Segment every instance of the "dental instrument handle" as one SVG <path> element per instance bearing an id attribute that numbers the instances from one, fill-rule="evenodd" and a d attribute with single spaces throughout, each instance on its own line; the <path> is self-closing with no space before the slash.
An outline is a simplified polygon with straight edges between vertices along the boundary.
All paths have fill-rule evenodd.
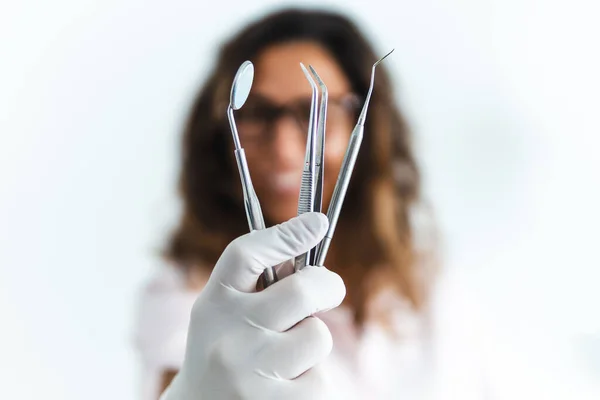
<path id="1" fill-rule="evenodd" d="M 314 204 L 314 200 L 311 195 L 314 191 L 314 174 L 309 165 L 305 167 L 302 174 L 302 179 L 298 210 L 298 215 L 312 211 Z M 294 263 L 294 269 L 296 272 L 306 267 L 311 259 L 312 250 L 311 250 L 295 258 Z"/>
<path id="2" fill-rule="evenodd" d="M 241 146 L 233 112 L 233 108 L 230 106 L 227 110 L 228 118 L 235 148 L 234 152 L 240 177 L 244 199 L 244 205 L 250 231 L 260 229 L 265 229 L 265 225 L 260 204 L 253 188 L 244 149 Z"/>
<path id="3" fill-rule="evenodd" d="M 265 224 L 261 207 L 252 184 L 247 163 L 244 149 L 241 148 L 234 151 L 241 180 L 244 199 L 244 205 L 250 231 L 265 229 Z M 262 284 L 265 288 L 276 282 L 277 278 L 273 266 L 265 269 L 264 274 L 260 276 L 263 280 Z"/>
<path id="4" fill-rule="evenodd" d="M 341 211 L 345 196 L 358 154 L 363 137 L 364 129 L 363 125 L 357 123 L 351 135 L 349 144 L 346 151 L 330 203 L 327 214 L 329 221 L 329 227 L 324 239 L 318 247 L 316 261 L 315 265 L 319 266 L 323 266 L 337 223 Z"/>
<path id="5" fill-rule="evenodd" d="M 237 163 L 242 185 L 244 200 L 244 204 L 250 230 L 256 230 L 265 229 L 265 225 L 260 205 L 252 184 L 251 181 L 246 159 L 244 149 L 239 149 L 234 151 Z"/>

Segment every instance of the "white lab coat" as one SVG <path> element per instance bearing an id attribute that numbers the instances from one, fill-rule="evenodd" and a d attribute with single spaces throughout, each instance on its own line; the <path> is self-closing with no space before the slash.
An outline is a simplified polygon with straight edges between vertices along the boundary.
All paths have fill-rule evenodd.
<path id="1" fill-rule="evenodd" d="M 538 382 L 511 348 L 494 339 L 493 329 L 483 324 L 474 303 L 455 282 L 448 278 L 441 277 L 436 285 L 429 306 L 419 314 L 413 312 L 399 298 L 386 294 L 381 296 L 375 307 L 392 307 L 394 319 L 395 338 L 384 328 L 376 324 L 368 324 L 360 338 L 352 333 L 349 311 L 342 306 L 321 316 L 332 332 L 334 347 L 324 366 L 339 388 L 339 399 L 349 400 L 386 399 L 435 400 L 459 399 L 464 400 L 497 399 L 567 399 L 564 393 L 550 388 L 550 382 Z M 187 289 L 183 277 L 174 267 L 163 267 L 145 287 L 141 296 L 135 338 L 136 346 L 141 357 L 144 372 L 142 400 L 156 400 L 161 372 L 166 369 L 179 369 L 183 359 L 190 311 L 198 293 Z"/>

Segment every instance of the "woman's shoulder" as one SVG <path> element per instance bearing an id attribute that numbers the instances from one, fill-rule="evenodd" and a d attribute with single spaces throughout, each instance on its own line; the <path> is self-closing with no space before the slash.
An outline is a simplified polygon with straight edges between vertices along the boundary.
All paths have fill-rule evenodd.
<path id="1" fill-rule="evenodd" d="M 187 326 L 191 309 L 206 280 L 175 265 L 165 263 L 155 268 L 141 286 L 137 298 L 137 330 L 143 337 L 151 335 L 145 332 L 163 331 L 167 329 L 178 329 Z"/>
<path id="2" fill-rule="evenodd" d="M 198 284 L 191 285 L 187 272 L 169 263 L 156 268 L 142 285 L 137 297 L 135 314 L 134 339 L 136 347 L 144 359 L 145 364 L 164 367 L 175 367 L 179 365 L 182 359 L 191 309 L 202 287 Z"/>
<path id="3" fill-rule="evenodd" d="M 141 289 L 141 295 L 145 296 L 162 295 L 170 293 L 182 293 L 197 292 L 202 289 L 208 278 L 208 274 L 199 268 L 186 268 L 170 263 L 163 263 L 157 267 L 151 272 L 149 277 L 143 283 Z"/>

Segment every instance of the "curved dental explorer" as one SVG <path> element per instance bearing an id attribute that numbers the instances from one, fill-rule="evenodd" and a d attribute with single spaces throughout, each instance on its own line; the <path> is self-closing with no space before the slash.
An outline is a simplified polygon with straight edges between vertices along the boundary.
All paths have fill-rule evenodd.
<path id="1" fill-rule="evenodd" d="M 324 239 L 317 248 L 316 266 L 323 266 L 334 232 L 353 170 L 359 151 L 363 136 L 367 112 L 374 85 L 375 71 L 376 67 L 380 63 L 394 51 L 394 49 L 373 64 L 372 68 L 370 84 L 366 99 L 360 114 L 356 125 L 351 134 L 349 142 L 337 180 L 327 214 L 329 221 L 329 227 Z"/>
<path id="2" fill-rule="evenodd" d="M 318 111 L 318 91 L 317 86 L 303 63 L 300 63 L 301 68 L 310 84 L 312 89 L 311 104 L 305 158 L 304 167 L 302 176 L 298 208 L 298 215 L 314 211 L 315 185 L 316 151 L 317 117 Z M 315 249 L 312 249 L 294 259 L 294 270 L 298 271 L 304 268 L 312 260 L 311 255 Z"/>
<path id="3" fill-rule="evenodd" d="M 328 91 L 327 87 L 311 64 L 309 68 L 321 91 L 320 105 L 319 110 L 317 126 L 316 143 L 315 195 L 314 200 L 313 211 L 318 212 L 322 212 L 324 175 L 324 162 L 325 146 L 326 124 L 328 101 Z M 313 249 L 312 259 L 309 261 L 310 265 L 315 265 L 317 252 Z"/>
<path id="4" fill-rule="evenodd" d="M 241 180 L 244 199 L 244 204 L 250 231 L 256 230 L 265 229 L 265 224 L 261 208 L 260 203 L 253 187 L 246 159 L 245 152 L 241 145 L 235 120 L 233 111 L 238 110 L 243 106 L 249 95 L 252 86 L 254 75 L 254 67 L 251 61 L 245 61 L 239 68 L 233 81 L 230 96 L 230 102 L 227 110 L 227 114 L 232 134 L 235 147 L 234 151 Z M 268 267 L 261 276 L 262 284 L 265 288 L 278 280 L 274 267 Z"/>

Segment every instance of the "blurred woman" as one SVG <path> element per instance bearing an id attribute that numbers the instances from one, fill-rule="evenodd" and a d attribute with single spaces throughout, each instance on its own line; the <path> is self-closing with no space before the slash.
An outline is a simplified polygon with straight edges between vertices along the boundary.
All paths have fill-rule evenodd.
<path id="1" fill-rule="evenodd" d="M 145 287 L 136 336 L 145 367 L 145 399 L 157 399 L 183 365 L 185 370 L 168 400 L 230 398 L 291 398 L 302 390 L 315 390 L 297 398 L 313 398 L 325 390 L 313 381 L 301 390 L 287 385 L 307 378 L 315 367 L 332 385 L 337 399 L 483 398 L 489 389 L 476 326 L 470 322 L 467 305 L 445 284 L 438 283 L 431 233 L 420 195 L 420 177 L 407 125 L 393 97 L 391 83 L 384 63 L 378 67 L 361 149 L 324 269 L 304 274 L 312 289 L 331 278 L 331 292 L 338 290 L 334 276 L 341 276 L 347 293 L 340 307 L 323 312 L 336 304 L 337 298 L 307 314 L 280 330 L 262 327 L 237 335 L 235 318 L 258 326 L 261 320 L 240 304 L 250 304 L 258 294 L 229 275 L 248 259 L 259 259 L 265 248 L 285 247 L 285 238 L 252 242 L 250 238 L 263 238 L 262 231 L 249 235 L 242 194 L 226 112 L 231 85 L 238 67 L 247 59 L 254 63 L 256 74 L 249 99 L 235 115 L 253 181 L 268 227 L 286 222 L 277 234 L 313 239 L 322 233 L 317 221 L 285 222 L 296 216 L 312 91 L 298 64 L 312 65 L 329 88 L 329 102 L 325 151 L 324 211 L 329 204 L 348 141 L 369 85 L 372 64 L 381 56 L 348 18 L 331 12 L 292 9 L 275 12 L 245 27 L 222 46 L 215 65 L 193 104 L 183 137 L 180 185 L 183 213 L 165 253 L 170 263 Z M 282 347 L 276 359 L 297 372 L 291 376 L 254 365 L 274 340 L 297 329 L 307 329 L 326 342 L 330 332 L 334 345 L 305 366 L 294 365 L 301 350 Z M 269 298 L 269 307 L 288 301 L 285 293 L 274 288 L 296 278 L 295 273 L 263 291 Z M 242 299 L 235 308 L 227 309 L 222 287 L 232 288 Z M 312 296 L 295 284 L 288 294 L 299 304 Z M 229 243 L 244 235 L 236 248 L 238 256 L 233 264 Z M 221 349 L 228 336 L 239 338 L 228 342 L 234 356 Z M 230 361 L 247 353 L 248 367 Z M 310 316 L 314 328 L 299 322 Z M 307 342 L 305 350 L 315 348 L 314 342 Z M 260 350 L 248 347 L 262 342 Z"/>

